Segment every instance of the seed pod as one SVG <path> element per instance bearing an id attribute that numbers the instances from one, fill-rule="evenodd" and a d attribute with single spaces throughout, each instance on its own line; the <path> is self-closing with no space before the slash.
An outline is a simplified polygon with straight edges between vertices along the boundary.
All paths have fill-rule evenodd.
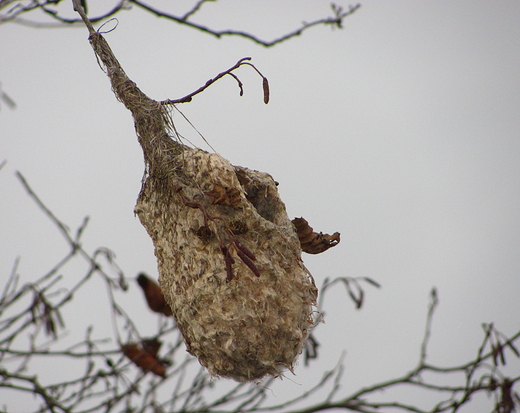
<path id="1" fill-rule="evenodd" d="M 264 99 L 264 103 L 267 104 L 269 103 L 270 93 L 268 81 L 269 80 L 265 77 L 263 77 L 263 85 Z"/>

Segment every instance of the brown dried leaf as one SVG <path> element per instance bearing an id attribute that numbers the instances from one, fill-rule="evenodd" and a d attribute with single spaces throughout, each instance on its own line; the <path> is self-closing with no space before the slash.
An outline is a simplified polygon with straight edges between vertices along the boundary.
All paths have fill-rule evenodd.
<path id="1" fill-rule="evenodd" d="M 296 229 L 298 237 L 300 241 L 301 247 L 304 252 L 312 254 L 317 254 L 325 251 L 332 247 L 336 246 L 340 241 L 340 233 L 336 232 L 332 235 L 314 232 L 312 228 L 304 218 L 294 218 L 292 221 Z"/>
<path id="2" fill-rule="evenodd" d="M 225 188 L 215 183 L 212 190 L 206 193 L 212 198 L 212 203 L 215 204 L 230 206 L 236 208 L 240 205 L 241 201 L 241 194 L 239 190 L 235 188 Z"/>
<path id="3" fill-rule="evenodd" d="M 162 344 L 163 343 L 156 338 L 152 338 L 150 339 L 143 339 L 141 343 L 144 350 L 148 353 L 155 357 L 157 357 L 158 352 Z"/>
<path id="4" fill-rule="evenodd" d="M 163 378 L 166 378 L 165 367 L 155 356 L 146 351 L 139 345 L 134 343 L 129 343 L 131 344 L 123 345 L 121 348 L 125 356 L 130 359 L 133 363 L 145 371 L 150 371 L 155 374 Z"/>
<path id="5" fill-rule="evenodd" d="M 152 311 L 163 314 L 167 316 L 171 316 L 172 312 L 169 306 L 166 302 L 159 285 L 143 273 L 139 273 L 137 280 L 139 285 L 142 289 L 149 307 Z"/>

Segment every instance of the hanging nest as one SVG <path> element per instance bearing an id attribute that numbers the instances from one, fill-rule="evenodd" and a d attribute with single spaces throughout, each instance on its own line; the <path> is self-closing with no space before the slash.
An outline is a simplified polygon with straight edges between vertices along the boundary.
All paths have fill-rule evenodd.
<path id="1" fill-rule="evenodd" d="M 153 240 L 158 261 L 159 283 L 185 341 L 188 351 L 199 359 L 212 375 L 232 378 L 239 381 L 257 380 L 266 375 L 277 376 L 286 368 L 291 370 L 313 323 L 312 315 L 317 293 L 313 280 L 302 264 L 300 244 L 294 228 L 278 195 L 275 183 L 270 175 L 234 166 L 220 156 L 197 149 L 185 149 L 166 180 L 149 175 L 144 182 L 135 210 Z"/>
<path id="2" fill-rule="evenodd" d="M 268 174 L 232 165 L 219 155 L 188 147 L 172 138 L 172 124 L 167 108 L 173 101 L 158 102 L 147 97 L 125 74 L 102 35 L 95 31 L 75 0 L 76 7 L 90 31 L 89 39 L 98 58 L 105 67 L 116 96 L 132 113 L 139 142 L 144 152 L 146 171 L 135 211 L 153 241 L 158 264 L 160 287 L 184 338 L 187 348 L 212 375 L 231 378 L 240 381 L 256 381 L 267 375 L 278 376 L 286 369 L 291 370 L 315 321 L 313 317 L 317 296 L 317 289 L 301 258 L 301 246 L 295 227 L 288 217 L 272 177 Z M 264 76 L 264 101 L 268 101 L 268 83 Z M 234 68 L 246 63 L 243 58 Z M 190 96 L 179 101 L 191 101 Z"/>

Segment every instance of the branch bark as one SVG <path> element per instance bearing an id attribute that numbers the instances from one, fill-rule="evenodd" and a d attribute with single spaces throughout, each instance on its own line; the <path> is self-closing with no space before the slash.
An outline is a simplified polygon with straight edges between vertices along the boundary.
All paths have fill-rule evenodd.
<path id="1" fill-rule="evenodd" d="M 102 15 L 90 17 L 90 22 L 96 23 L 107 19 L 122 11 L 129 5 L 134 5 L 151 14 L 204 33 L 219 39 L 225 37 L 240 37 L 267 48 L 274 46 L 299 36 L 311 28 L 323 25 L 342 28 L 344 19 L 356 12 L 361 6 L 361 4 L 350 5 L 346 10 L 332 3 L 333 16 L 313 20 L 309 22 L 303 22 L 301 26 L 285 34 L 270 40 L 263 39 L 259 36 L 241 30 L 217 30 L 190 20 L 201 8 L 204 4 L 214 0 L 198 0 L 191 9 L 180 16 L 152 6 L 140 0 L 120 0 L 114 7 Z M 82 19 L 63 17 L 51 7 L 63 0 L 48 0 L 32 3 L 27 6 L 12 7 L 12 12 L 0 16 L 0 24 L 11 21 L 33 27 L 56 27 L 65 24 L 78 24 Z M 59 23 L 56 24 L 48 23 L 40 23 L 23 19 L 19 16 L 39 8 Z M 5 5 L 0 2 L 0 9 Z"/>

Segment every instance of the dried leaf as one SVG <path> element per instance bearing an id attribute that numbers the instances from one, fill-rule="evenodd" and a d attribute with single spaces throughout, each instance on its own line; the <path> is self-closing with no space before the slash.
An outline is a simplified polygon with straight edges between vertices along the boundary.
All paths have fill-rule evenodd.
<path id="1" fill-rule="evenodd" d="M 169 306 L 166 302 L 161 290 L 157 283 L 156 283 L 151 279 L 143 273 L 139 273 L 137 280 L 139 285 L 142 289 L 149 307 L 152 311 L 163 314 L 167 316 L 171 316 L 172 312 Z"/>
<path id="2" fill-rule="evenodd" d="M 239 206 L 241 202 L 241 193 L 238 189 L 234 188 L 225 188 L 215 183 L 212 190 L 206 193 L 212 198 L 212 203 L 215 204 L 230 206 L 235 208 Z"/>
<path id="3" fill-rule="evenodd" d="M 163 343 L 156 338 L 152 338 L 150 339 L 143 339 L 141 343 L 144 350 L 148 353 L 155 357 L 157 357 L 158 352 L 162 344 Z"/>
<path id="4" fill-rule="evenodd" d="M 294 218 L 292 221 L 296 229 L 298 237 L 300 241 L 301 247 L 304 252 L 312 254 L 317 254 L 325 251 L 332 247 L 336 246 L 340 241 L 340 233 L 336 232 L 332 235 L 314 232 L 313 229 L 304 218 Z"/>
<path id="5" fill-rule="evenodd" d="M 207 193 L 212 199 L 212 203 L 215 204 L 222 204 L 227 201 L 227 196 L 225 188 L 219 185 L 214 185 L 212 190 Z"/>
<path id="6" fill-rule="evenodd" d="M 155 374 L 163 378 L 166 377 L 164 365 L 157 359 L 157 357 L 144 350 L 142 347 L 134 343 L 129 343 L 131 344 L 123 345 L 121 348 L 125 356 L 130 359 L 133 363 L 145 371 L 150 371 Z"/>

